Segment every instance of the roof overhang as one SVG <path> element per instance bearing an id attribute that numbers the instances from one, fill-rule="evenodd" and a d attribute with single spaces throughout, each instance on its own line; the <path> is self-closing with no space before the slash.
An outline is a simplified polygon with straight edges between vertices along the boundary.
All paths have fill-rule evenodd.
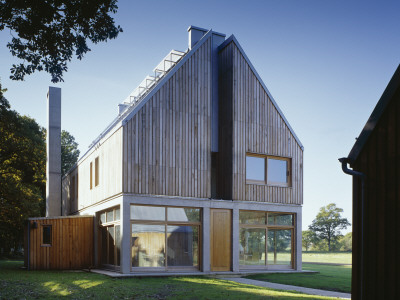
<path id="1" fill-rule="evenodd" d="M 360 153 L 367 142 L 371 134 L 375 128 L 383 113 L 398 89 L 400 88 L 400 65 L 399 65 L 386 88 L 377 104 L 368 120 L 356 141 L 349 154 L 348 157 L 350 163 L 354 163 L 357 159 Z"/>

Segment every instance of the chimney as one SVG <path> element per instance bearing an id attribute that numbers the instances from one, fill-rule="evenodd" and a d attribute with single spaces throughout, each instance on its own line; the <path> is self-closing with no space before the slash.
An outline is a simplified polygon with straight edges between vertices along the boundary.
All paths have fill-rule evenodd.
<path id="1" fill-rule="evenodd" d="M 46 217 L 61 216 L 61 88 L 49 87 L 47 97 L 48 121 L 46 143 L 47 152 L 46 169 Z"/>
<path id="2" fill-rule="evenodd" d="M 190 51 L 196 43 L 209 31 L 206 29 L 197 27 L 192 25 L 188 29 L 189 37 L 189 41 L 188 46 Z"/>

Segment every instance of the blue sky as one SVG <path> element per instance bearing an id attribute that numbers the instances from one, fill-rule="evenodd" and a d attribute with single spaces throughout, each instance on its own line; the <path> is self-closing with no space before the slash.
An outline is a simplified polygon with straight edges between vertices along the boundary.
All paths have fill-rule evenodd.
<path id="1" fill-rule="evenodd" d="M 400 33 L 399 2 L 333 1 L 148 1 L 136 2 L 126 0 L 118 2 L 119 10 L 115 18 L 125 31 L 115 40 L 92 46 L 92 50 L 81 62 L 74 59 L 64 77 L 65 83 L 53 85 L 48 74 L 42 73 L 27 77 L 24 82 L 14 82 L 8 79 L 10 65 L 16 61 L 4 46 L 11 37 L 8 31 L 0 32 L 0 76 L 3 86 L 9 89 L 6 96 L 15 110 L 35 118 L 41 125 L 46 126 L 46 94 L 49 85 L 62 87 L 62 128 L 72 133 L 80 145 L 81 153 L 85 152 L 88 146 L 117 114 L 117 107 L 171 49 L 183 50 L 187 48 L 187 27 L 191 25 L 207 28 L 230 35 L 235 35 L 305 147 L 304 158 L 304 187 L 303 230 L 309 225 L 321 206 L 334 202 L 344 209 L 344 215 L 351 221 L 351 177 L 342 173 L 337 158 L 347 155 L 398 65 L 400 61 Z"/>

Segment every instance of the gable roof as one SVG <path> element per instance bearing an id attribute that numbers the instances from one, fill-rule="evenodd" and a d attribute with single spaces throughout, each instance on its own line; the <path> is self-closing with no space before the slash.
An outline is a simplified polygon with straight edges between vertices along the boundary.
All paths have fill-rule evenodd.
<path id="1" fill-rule="evenodd" d="M 356 141 L 350 152 L 348 156 L 349 161 L 352 163 L 357 159 L 360 153 L 367 142 L 370 136 L 393 97 L 396 92 L 400 87 L 400 65 L 399 65 L 386 88 L 368 120 Z"/>
<path id="2" fill-rule="evenodd" d="M 288 121 L 285 117 L 283 113 L 274 99 L 263 81 L 253 65 L 247 56 L 240 44 L 237 40 L 235 36 L 232 34 L 229 38 L 224 41 L 219 47 L 219 51 L 220 51 L 231 43 L 233 42 L 237 47 L 258 80 L 267 94 L 269 98 L 288 127 L 290 131 L 294 137 L 296 141 L 302 150 L 304 150 L 304 147 L 299 139 L 290 125 Z"/>
<path id="3" fill-rule="evenodd" d="M 139 101 L 133 105 L 127 108 L 122 114 L 117 116 L 106 128 L 92 143 L 89 148 L 85 153 L 78 161 L 78 163 L 85 158 L 86 155 L 91 152 L 105 140 L 118 130 L 122 126 L 128 122 L 154 95 L 180 68 L 205 42 L 208 38 L 212 37 L 213 31 L 210 29 L 192 48 L 184 57 L 173 67 L 169 70 L 167 74 L 160 79 L 150 91 Z M 214 33 L 219 34 L 215 32 Z"/>

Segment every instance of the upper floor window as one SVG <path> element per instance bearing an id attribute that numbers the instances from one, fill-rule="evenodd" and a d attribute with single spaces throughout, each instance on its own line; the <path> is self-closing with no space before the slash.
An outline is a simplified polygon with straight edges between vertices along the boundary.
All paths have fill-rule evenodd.
<path id="1" fill-rule="evenodd" d="M 291 159 L 289 158 L 272 156 L 255 154 L 246 154 L 246 183 L 265 184 L 277 186 L 286 186 L 286 187 L 291 185 L 291 178 L 290 174 L 291 166 Z"/>
<path id="2" fill-rule="evenodd" d="M 98 186 L 99 184 L 99 157 L 96 157 L 95 160 L 95 186 Z"/>

